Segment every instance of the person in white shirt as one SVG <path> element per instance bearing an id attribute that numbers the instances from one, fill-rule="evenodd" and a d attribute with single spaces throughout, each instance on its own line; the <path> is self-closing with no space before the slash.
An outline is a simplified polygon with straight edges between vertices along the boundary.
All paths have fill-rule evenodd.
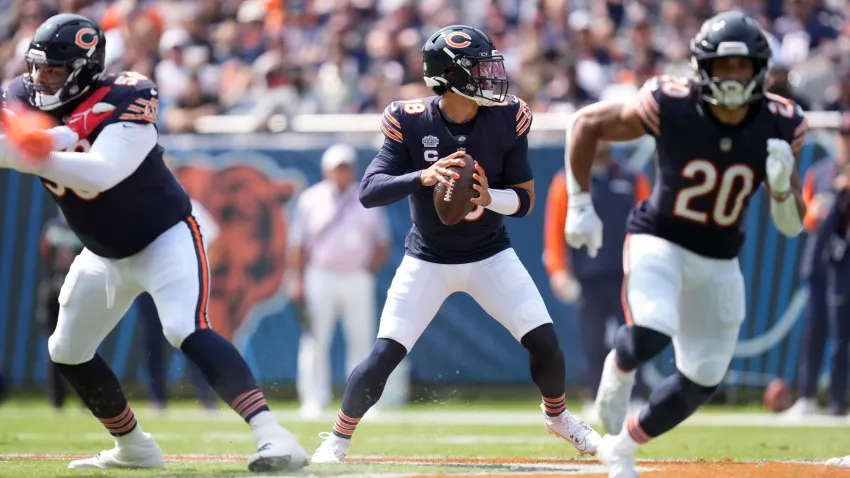
<path id="1" fill-rule="evenodd" d="M 291 299 L 303 318 L 304 332 L 301 337 L 298 361 L 297 389 L 302 405 L 301 414 L 309 419 L 319 416 L 332 399 L 330 350 L 336 328 L 336 318 L 341 315 L 346 343 L 346 371 L 347 375 L 369 352 L 375 335 L 376 323 L 374 275 L 387 261 L 389 246 L 389 234 L 385 216 L 381 209 L 366 209 L 361 205 L 355 180 L 356 151 L 348 145 L 337 144 L 325 151 L 321 164 L 324 179 L 303 192 L 296 205 L 289 252 L 294 276 Z"/>

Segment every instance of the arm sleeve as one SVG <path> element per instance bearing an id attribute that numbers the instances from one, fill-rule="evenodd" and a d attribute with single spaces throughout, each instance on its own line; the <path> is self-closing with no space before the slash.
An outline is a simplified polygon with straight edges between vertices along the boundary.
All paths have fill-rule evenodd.
<path id="1" fill-rule="evenodd" d="M 42 170 L 36 172 L 39 176 L 59 184 L 75 189 L 94 192 L 102 192 L 112 188 L 131 175 L 141 164 L 157 143 L 157 130 L 153 124 L 142 125 L 120 122 L 106 126 L 95 141 L 89 152 L 54 152 Z"/>
<path id="2" fill-rule="evenodd" d="M 387 136 L 381 149 L 368 167 L 360 184 L 359 197 L 363 206 L 368 208 L 387 205 L 395 202 L 418 190 L 422 187 L 420 176 L 420 171 L 412 171 L 412 162 L 405 146 L 396 140 Z"/>
<path id="3" fill-rule="evenodd" d="M 646 199 L 650 196 L 651 192 L 651 187 L 649 181 L 643 173 L 639 173 L 636 175 L 635 196 L 635 205 Z"/>
<path id="4" fill-rule="evenodd" d="M 550 187 L 546 205 L 544 229 L 544 265 L 549 275 L 567 268 L 567 257 L 565 243 L 565 231 L 568 196 L 567 198 L 566 182 L 564 174 L 559 174 L 554 177 Z"/>

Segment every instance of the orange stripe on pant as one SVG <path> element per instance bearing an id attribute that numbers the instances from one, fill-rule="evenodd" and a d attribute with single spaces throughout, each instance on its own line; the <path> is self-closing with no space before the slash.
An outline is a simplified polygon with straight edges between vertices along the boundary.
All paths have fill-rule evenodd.
<path id="1" fill-rule="evenodd" d="M 623 309 L 625 319 L 627 326 L 631 327 L 633 323 L 630 308 L 628 301 L 628 279 L 630 271 L 629 254 L 630 234 L 627 234 L 625 238 L 624 247 L 624 275 L 621 290 L 621 305 Z"/>
<path id="2" fill-rule="evenodd" d="M 190 230 L 199 266 L 199 296 L 195 314 L 195 320 L 196 328 L 201 329 L 206 329 L 211 328 L 209 323 L 207 307 L 209 299 L 210 288 L 209 281 L 210 280 L 209 267 L 200 227 L 196 219 L 191 215 L 184 219 Z"/>

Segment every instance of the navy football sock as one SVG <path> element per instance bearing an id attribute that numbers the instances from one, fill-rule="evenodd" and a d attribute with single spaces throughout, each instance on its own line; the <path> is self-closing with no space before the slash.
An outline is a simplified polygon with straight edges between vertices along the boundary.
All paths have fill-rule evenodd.
<path id="1" fill-rule="evenodd" d="M 550 416 L 559 416 L 565 409 L 565 360 L 553 324 L 549 323 L 538 327 L 524 335 L 521 339 L 521 343 L 527 350 L 529 354 L 529 364 L 532 379 L 539 389 L 542 396 L 546 414 Z"/>
<path id="2" fill-rule="evenodd" d="M 247 423 L 256 415 L 269 409 L 262 391 L 258 388 L 254 377 L 249 367 L 234 345 L 212 330 L 207 328 L 193 333 L 184 340 L 180 348 L 191 361 L 198 367 L 208 383 L 221 399 L 228 403 Z"/>
<path id="3" fill-rule="evenodd" d="M 134 414 L 130 407 L 117 378 L 109 366 L 97 353 L 93 359 L 85 363 L 73 365 L 63 364 L 55 364 L 57 368 L 77 393 L 88 408 L 102 423 L 113 436 L 119 437 L 130 433 L 136 428 L 137 424 Z"/>
<path id="4" fill-rule="evenodd" d="M 336 436 L 341 438 L 350 439 L 363 415 L 378 401 L 391 374 L 408 353 L 405 347 L 394 340 L 381 338 L 376 341 L 370 354 L 352 372 L 345 390 L 340 410 L 332 433 Z"/>
<path id="5" fill-rule="evenodd" d="M 711 398 L 719 386 L 706 387 L 696 384 L 677 371 L 676 373 L 666 379 L 651 393 L 648 405 L 643 408 L 640 413 L 627 420 L 626 428 L 634 441 L 642 444 L 670 430 L 684 421 Z"/>

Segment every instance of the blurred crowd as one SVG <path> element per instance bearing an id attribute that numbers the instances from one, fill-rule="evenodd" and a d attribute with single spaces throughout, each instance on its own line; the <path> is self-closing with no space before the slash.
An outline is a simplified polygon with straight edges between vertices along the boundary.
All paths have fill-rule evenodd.
<path id="1" fill-rule="evenodd" d="M 850 109 L 850 70 L 844 67 L 850 48 L 850 2 L 841 0 L 309 0 L 0 0 L 0 11 L 12 13 L 0 17 L 0 61 L 4 81 L 25 70 L 23 55 L 32 32 L 45 19 L 58 12 L 76 12 L 98 21 L 106 32 L 109 70 L 134 70 L 154 79 L 160 85 L 162 128 L 172 132 L 192 132 L 197 117 L 215 114 L 378 113 L 391 101 L 429 94 L 422 83 L 421 45 L 426 37 L 443 26 L 460 23 L 481 27 L 504 54 L 512 92 L 525 99 L 534 111 L 566 112 L 596 99 L 631 93 L 647 78 L 659 73 L 690 74 L 688 43 L 703 21 L 719 10 L 740 9 L 756 17 L 771 36 L 775 56 L 770 88 L 798 99 L 810 109 Z M 796 93 L 793 86 L 806 85 L 808 72 L 817 72 L 818 79 Z"/>

